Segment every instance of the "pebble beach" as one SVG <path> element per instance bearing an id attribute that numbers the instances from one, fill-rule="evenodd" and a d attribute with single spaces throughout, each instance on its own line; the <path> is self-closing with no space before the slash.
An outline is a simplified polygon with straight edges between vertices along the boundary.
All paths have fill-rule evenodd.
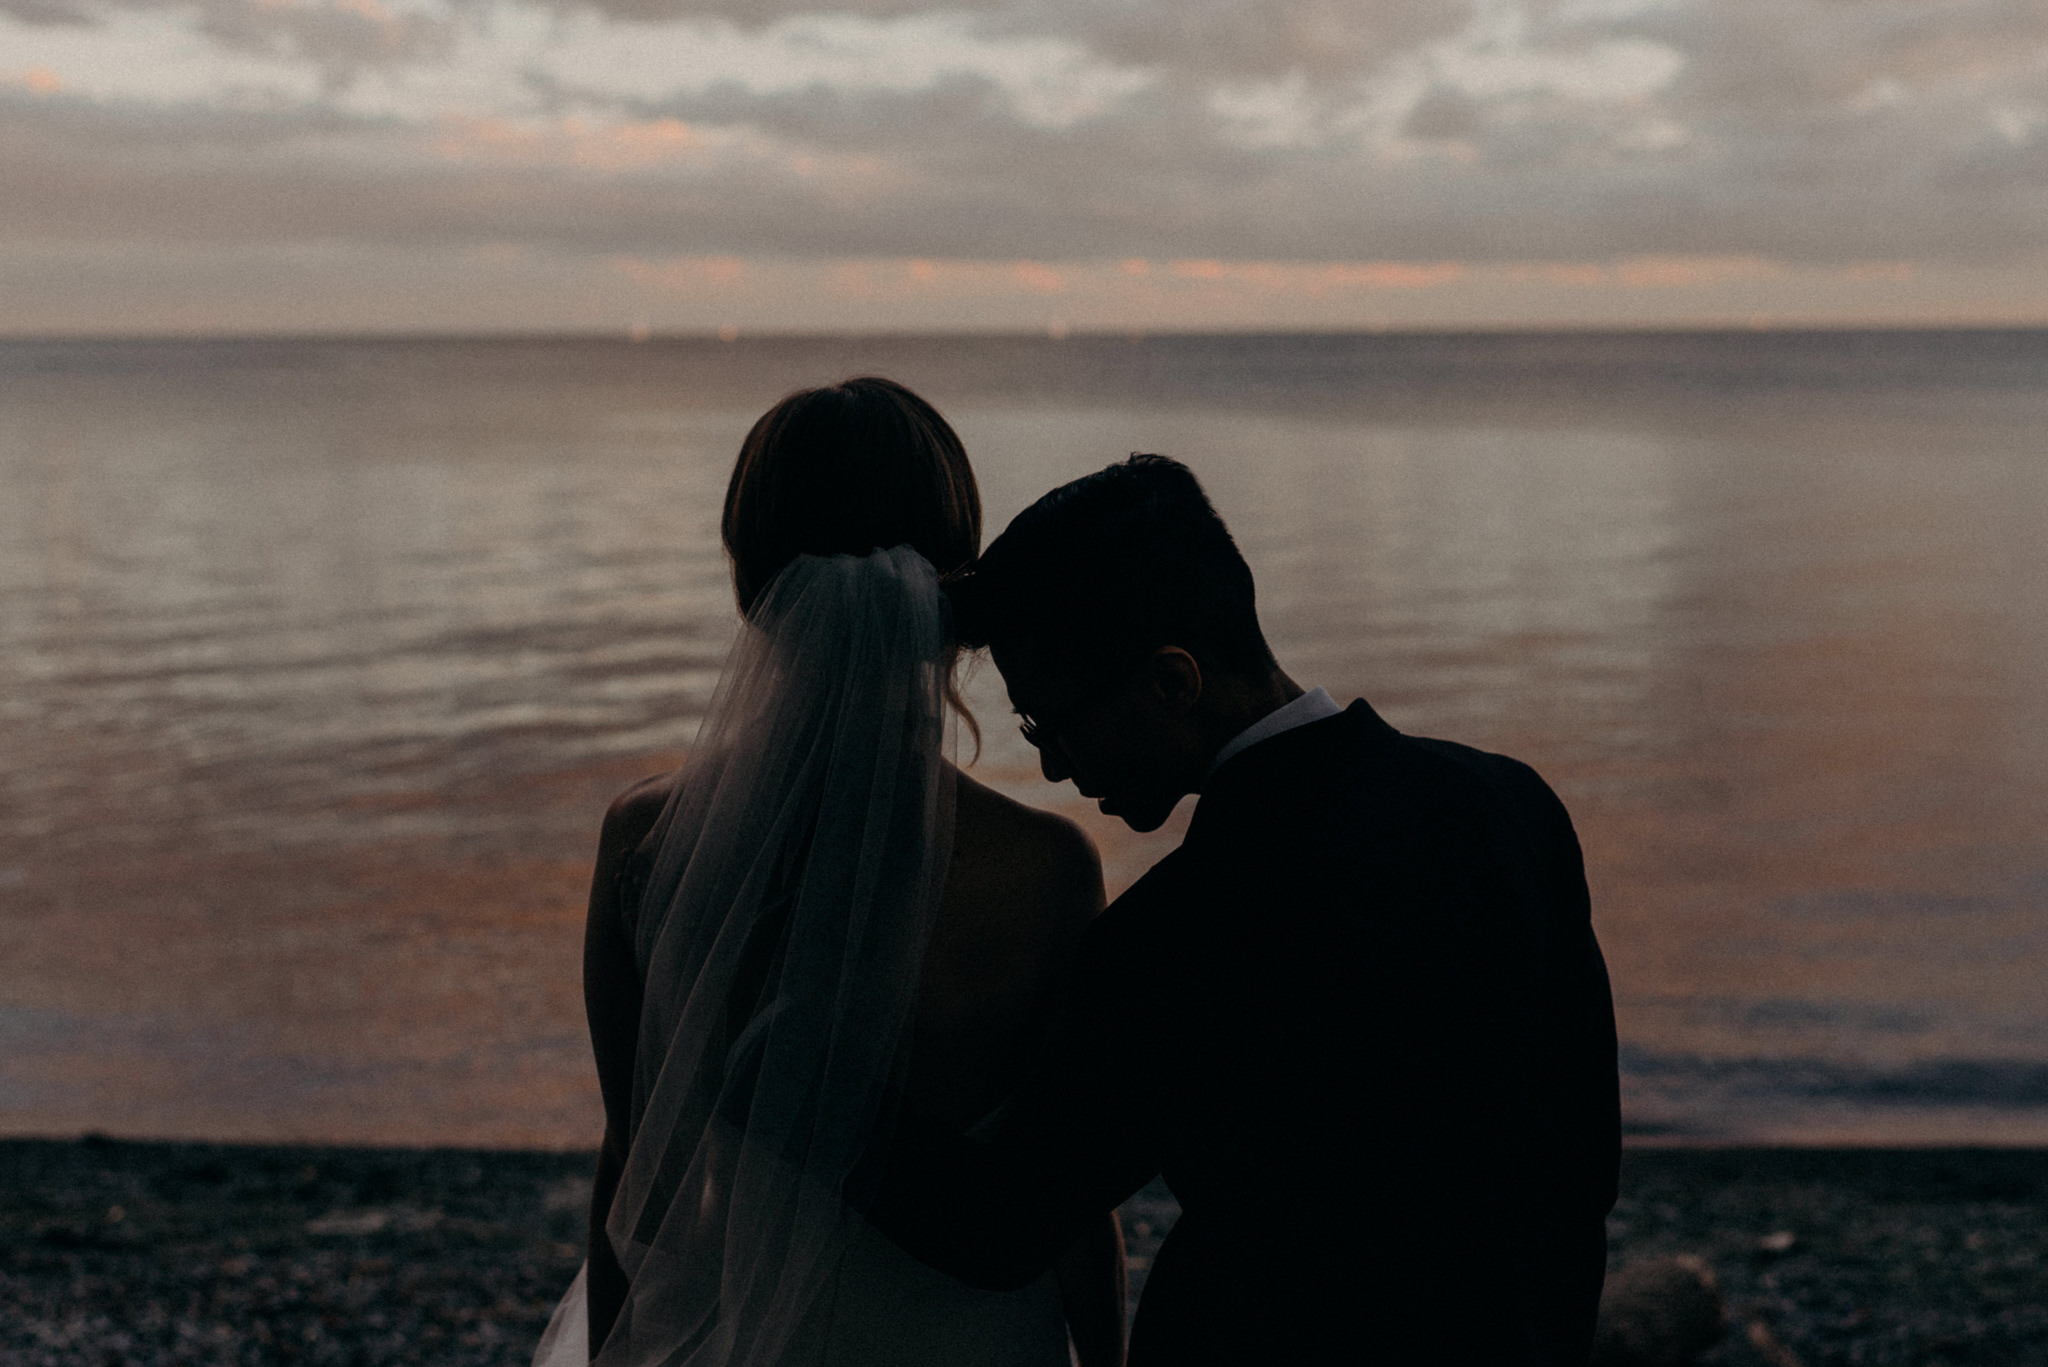
<path id="1" fill-rule="evenodd" d="M 149 1143 L 90 1138 L 78 1141 L 0 1140 L 0 1367 L 155 1367 L 159 1364 L 523 1364 L 581 1256 L 589 1154 Z M 1615 1273 L 1676 1254 L 1699 1260 L 1718 1286 L 1726 1321 L 1719 1342 L 1688 1360 L 1707 1366 L 2023 1367 L 2048 1363 L 2048 1150 L 1833 1150 L 1648 1148 L 1630 1151 L 1610 1235 Z M 1157 1183 L 1125 1205 L 1135 1292 L 1177 1208 Z"/>
<path id="2" fill-rule="evenodd" d="M 0 1364 L 10 1367 L 150 1367 L 193 1364 L 523 1364 L 582 1257 L 590 1156 L 576 1153 L 239 1146 L 87 1140 L 75 1142 L 0 1141 Z"/>

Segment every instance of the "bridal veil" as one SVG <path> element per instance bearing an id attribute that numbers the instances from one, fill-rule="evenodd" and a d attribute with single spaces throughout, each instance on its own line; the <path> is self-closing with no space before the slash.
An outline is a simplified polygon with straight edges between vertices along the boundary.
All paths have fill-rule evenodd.
<path id="1" fill-rule="evenodd" d="M 799 1331 L 816 1309 L 855 1230 L 847 1180 L 889 1122 L 929 931 L 951 855 L 953 796 L 943 756 L 949 647 L 943 600 L 931 565 L 902 545 L 863 556 L 798 556 L 755 599 L 728 659 L 696 745 L 658 825 L 659 849 L 644 898 L 624 912 L 644 986 L 627 1157 L 605 1231 L 630 1282 L 629 1298 L 593 1367 L 793 1367 L 812 1356 Z M 581 1275 L 542 1340 L 536 1367 L 588 1362 Z"/>

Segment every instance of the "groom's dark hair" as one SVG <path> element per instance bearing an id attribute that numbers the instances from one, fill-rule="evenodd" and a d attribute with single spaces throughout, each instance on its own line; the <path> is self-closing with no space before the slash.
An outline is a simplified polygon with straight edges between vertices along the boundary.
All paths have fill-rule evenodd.
<path id="1" fill-rule="evenodd" d="M 1277 668 L 1258 623 L 1252 574 L 1226 527 L 1188 466 L 1160 454 L 1132 454 L 1127 460 L 1053 490 L 1017 516 L 983 554 L 972 573 L 953 588 L 956 632 L 963 644 L 1021 652 L 1041 666 L 1083 676 L 1123 668 L 1162 646 L 1181 646 L 1208 667 L 1249 676 Z"/>

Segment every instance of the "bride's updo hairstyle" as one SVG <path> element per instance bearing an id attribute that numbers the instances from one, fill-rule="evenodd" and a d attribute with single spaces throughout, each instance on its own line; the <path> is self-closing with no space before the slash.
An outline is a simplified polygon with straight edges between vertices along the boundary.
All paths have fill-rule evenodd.
<path id="1" fill-rule="evenodd" d="M 977 484 L 958 436 L 931 404 L 900 384 L 878 377 L 862 377 L 789 395 L 757 420 L 743 444 L 726 493 L 721 534 L 732 563 L 737 606 L 745 614 L 774 575 L 799 554 L 856 554 L 907 544 L 920 553 L 943 580 L 971 566 L 980 548 L 981 510 Z"/>
<path id="2" fill-rule="evenodd" d="M 776 574 L 798 555 L 855 554 L 908 544 L 931 564 L 943 585 L 972 566 L 981 545 L 981 508 L 976 480 L 959 437 L 936 409 L 914 392 L 889 379 L 869 376 L 791 394 L 758 419 L 744 441 L 725 496 L 721 535 L 732 564 L 736 602 L 744 615 Z M 980 750 L 980 730 L 949 668 L 944 694 Z"/>

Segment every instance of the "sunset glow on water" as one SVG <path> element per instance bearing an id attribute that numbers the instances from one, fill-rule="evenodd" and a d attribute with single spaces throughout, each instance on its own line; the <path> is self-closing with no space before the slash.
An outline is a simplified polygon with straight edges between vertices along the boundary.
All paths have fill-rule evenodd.
<path id="1" fill-rule="evenodd" d="M 1514 753 L 1547 775 L 1577 819 L 1616 990 L 1629 1124 L 1648 1139 L 2048 1142 L 2048 338 L 2037 334 L 1841 337 L 1112 339 L 855 342 L 0 344 L 0 1131 L 579 1146 L 598 1131 L 577 974 L 583 890 L 599 815 L 613 791 L 684 754 L 734 624 L 715 524 L 726 472 L 749 421 L 790 387 L 878 370 L 925 391 L 960 429 L 981 477 L 990 535 L 1039 492 L 1138 448 L 1177 454 L 1200 473 L 1254 565 L 1268 637 L 1296 680 L 1370 701 L 1400 728 Z M 1142 840 L 1038 779 L 986 665 L 969 689 L 984 724 L 983 779 L 1084 821 L 1102 846 L 1114 893 L 1171 845 L 1184 818 Z"/>

